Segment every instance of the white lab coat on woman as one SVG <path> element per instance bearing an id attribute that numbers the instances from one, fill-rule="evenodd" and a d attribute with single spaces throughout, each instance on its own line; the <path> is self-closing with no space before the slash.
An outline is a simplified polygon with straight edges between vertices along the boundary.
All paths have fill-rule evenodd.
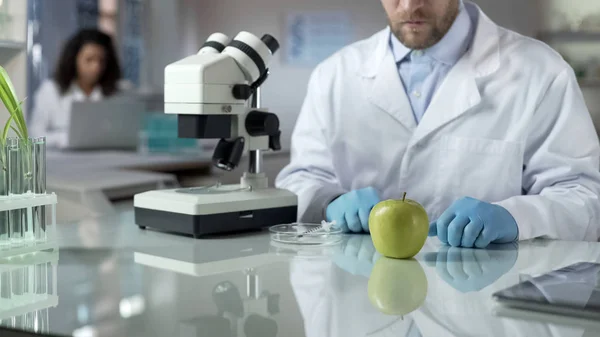
<path id="1" fill-rule="evenodd" d="M 102 100 L 104 96 L 100 87 L 96 86 L 88 97 L 77 84 L 73 83 L 65 94 L 61 94 L 58 84 L 52 80 L 46 80 L 41 85 L 34 97 L 34 108 L 30 125 L 30 134 L 35 137 L 46 137 L 47 145 L 53 147 L 62 147 L 66 145 L 68 134 L 68 130 L 70 123 L 71 106 L 73 102 L 91 101 L 93 102 Z"/>
<path id="2" fill-rule="evenodd" d="M 466 196 L 500 204 L 509 211 L 518 223 L 520 240 L 536 237 L 559 238 L 570 240 L 597 240 L 600 235 L 600 202 L 599 141 L 573 72 L 560 55 L 542 43 L 497 26 L 473 3 L 465 3 L 476 28 L 473 45 L 452 69 L 438 90 L 420 123 L 416 123 L 389 45 L 389 28 L 344 49 L 318 66 L 311 77 L 305 102 L 293 133 L 291 162 L 277 177 L 276 186 L 294 191 L 299 196 L 299 218 L 303 221 L 318 222 L 323 219 L 326 207 L 333 198 L 348 191 L 371 186 L 377 188 L 383 199 L 401 198 L 403 191 L 426 208 L 432 222 L 455 201 Z"/>

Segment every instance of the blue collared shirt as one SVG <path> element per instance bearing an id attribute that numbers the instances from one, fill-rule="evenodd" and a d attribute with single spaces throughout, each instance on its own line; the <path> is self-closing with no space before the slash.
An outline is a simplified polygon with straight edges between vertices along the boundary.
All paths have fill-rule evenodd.
<path id="1" fill-rule="evenodd" d="M 468 49 L 474 35 L 473 23 L 462 1 L 461 0 L 459 14 L 447 34 L 436 45 L 424 50 L 412 50 L 403 45 L 394 35 L 390 33 L 390 44 L 398 69 L 400 77 L 412 107 L 416 122 L 420 122 L 436 92 L 448 73 Z"/>

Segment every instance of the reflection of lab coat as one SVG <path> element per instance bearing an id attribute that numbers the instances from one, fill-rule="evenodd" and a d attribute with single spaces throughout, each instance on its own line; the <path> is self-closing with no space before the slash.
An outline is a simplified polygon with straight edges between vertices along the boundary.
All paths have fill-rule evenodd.
<path id="1" fill-rule="evenodd" d="M 436 273 L 436 269 L 423 264 L 428 280 L 428 291 L 426 300 L 422 307 L 400 320 L 396 317 L 383 315 L 370 304 L 367 295 L 368 278 L 352 275 L 340 269 L 328 261 L 297 260 L 291 261 L 291 282 L 304 322 L 307 337 L 318 336 L 340 337 L 387 336 L 457 337 L 472 336 L 503 336 L 526 337 L 533 336 L 582 337 L 585 330 L 578 328 L 500 318 L 493 315 L 494 302 L 491 295 L 496 292 L 519 282 L 519 274 L 534 274 L 543 273 L 582 261 L 600 261 L 600 245 L 583 243 L 545 242 L 541 248 L 535 243 L 525 243 L 519 250 L 519 257 L 513 269 L 490 286 L 478 292 L 462 293 L 443 281 Z"/>
<path id="2" fill-rule="evenodd" d="M 387 336 L 405 336 L 407 331 L 410 327 L 410 319 L 402 320 L 398 317 L 381 315 L 371 304 L 368 298 L 367 289 L 368 279 L 362 276 L 351 275 L 328 260 L 310 260 L 295 260 L 291 262 L 291 284 L 303 318 L 306 337 L 316 337 Z"/>
<path id="3" fill-rule="evenodd" d="M 276 185 L 290 190 L 299 195 L 299 217 L 305 222 L 320 222 L 326 206 L 335 196 L 351 190 L 372 186 L 379 190 L 383 199 L 401 198 L 403 191 L 425 206 L 432 221 L 457 199 L 468 196 L 500 204 L 510 211 L 519 225 L 521 239 L 541 237 L 596 241 L 600 235 L 600 183 L 598 139 L 573 71 L 559 55 L 543 44 L 498 27 L 472 3 L 465 3 L 470 16 L 477 25 L 473 46 L 450 72 L 436 94 L 421 122 L 417 126 L 389 46 L 389 29 L 345 49 L 317 67 L 310 80 L 307 96 L 292 137 L 292 161 L 277 178 Z"/>
<path id="4" fill-rule="evenodd" d="M 98 101 L 103 99 L 103 95 L 99 86 L 95 88 L 88 98 L 78 85 L 74 84 L 71 87 L 64 95 L 61 95 L 57 83 L 51 80 L 46 80 L 40 87 L 35 95 L 34 108 L 30 128 L 30 135 L 34 137 L 40 137 L 45 136 L 47 139 L 47 145 L 53 147 L 61 147 L 66 145 L 70 121 L 71 105 L 73 102 L 92 101 Z"/>
<path id="5" fill-rule="evenodd" d="M 427 299 L 423 307 L 412 315 L 424 337 L 433 336 L 445 337 L 480 336 L 525 336 L 581 337 L 585 330 L 578 328 L 513 320 L 492 316 L 494 306 L 493 293 L 514 285 L 521 281 L 519 276 L 530 276 L 539 274 L 564 267 L 578 262 L 587 261 L 593 262 L 600 261 L 600 246 L 596 243 L 577 243 L 557 241 L 554 242 L 542 242 L 543 246 L 538 246 L 537 242 L 529 242 L 520 244 L 518 260 L 512 270 L 488 287 L 478 292 L 462 293 L 447 284 L 436 275 L 434 268 L 426 268 L 429 286 Z"/>

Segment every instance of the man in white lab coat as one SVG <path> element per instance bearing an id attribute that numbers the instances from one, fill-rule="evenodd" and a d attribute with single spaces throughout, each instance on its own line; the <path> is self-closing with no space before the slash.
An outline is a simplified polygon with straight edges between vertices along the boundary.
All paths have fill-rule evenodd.
<path id="1" fill-rule="evenodd" d="M 306 98 L 293 133 L 291 162 L 277 177 L 276 186 L 291 190 L 299 196 L 299 221 L 318 222 L 323 219 L 335 220 L 348 232 L 369 232 L 368 218 L 371 208 L 381 200 L 402 197 L 403 192 L 424 206 L 431 220 L 430 233 L 449 245 L 485 248 L 491 243 L 503 243 L 539 237 L 570 240 L 597 240 L 600 235 L 600 144 L 573 71 L 560 55 L 544 44 L 495 25 L 475 4 L 460 0 L 381 0 L 389 18 L 389 27 L 369 38 L 344 48 L 317 67 L 311 77 Z"/>

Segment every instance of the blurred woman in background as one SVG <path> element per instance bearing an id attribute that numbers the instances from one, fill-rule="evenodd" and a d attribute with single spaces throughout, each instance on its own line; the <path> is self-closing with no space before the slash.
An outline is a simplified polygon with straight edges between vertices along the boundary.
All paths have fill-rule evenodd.
<path id="1" fill-rule="evenodd" d="M 117 93 L 120 88 L 121 70 L 112 40 L 107 34 L 94 29 L 86 29 L 78 32 L 66 43 L 63 49 L 53 77 L 43 82 L 34 97 L 33 113 L 29 133 L 34 137 L 46 136 L 48 146 L 61 147 L 67 144 L 71 106 L 72 102 L 91 101 L 98 101 Z"/>

